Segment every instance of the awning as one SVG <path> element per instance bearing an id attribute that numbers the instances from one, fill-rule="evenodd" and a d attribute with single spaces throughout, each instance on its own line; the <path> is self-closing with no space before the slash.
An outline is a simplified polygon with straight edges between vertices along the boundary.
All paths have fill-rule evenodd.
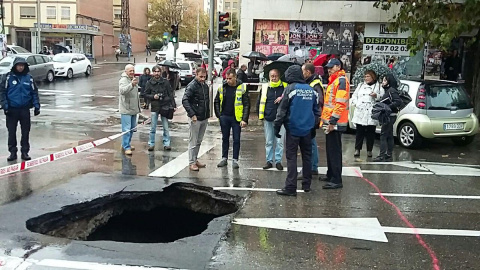
<path id="1" fill-rule="evenodd" d="M 84 30 L 78 29 L 80 30 L 72 29 L 60 29 L 56 28 L 54 29 L 41 29 L 41 32 L 50 33 L 56 33 L 75 34 L 83 34 L 97 36 L 101 36 L 104 34 L 103 33 L 98 31 Z M 37 30 L 37 28 L 30 28 L 31 33 L 32 32 L 36 32 Z"/>

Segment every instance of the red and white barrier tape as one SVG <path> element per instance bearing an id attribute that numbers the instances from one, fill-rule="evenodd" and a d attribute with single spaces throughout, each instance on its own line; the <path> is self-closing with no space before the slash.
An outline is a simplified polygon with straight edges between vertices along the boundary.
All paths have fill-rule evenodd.
<path id="1" fill-rule="evenodd" d="M 151 117 L 136 127 L 127 131 L 107 137 L 83 144 L 78 146 L 37 158 L 12 165 L 0 168 L 0 176 L 2 176 L 22 171 L 64 158 L 96 147 L 106 143 L 114 140 L 133 130 L 137 129 L 139 126 L 143 126 L 151 122 Z"/>

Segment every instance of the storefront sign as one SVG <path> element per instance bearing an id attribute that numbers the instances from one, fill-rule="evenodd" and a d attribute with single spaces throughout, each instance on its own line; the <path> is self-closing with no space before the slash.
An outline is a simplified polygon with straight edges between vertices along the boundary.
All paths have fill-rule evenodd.
<path id="1" fill-rule="evenodd" d="M 410 32 L 401 33 L 393 32 L 389 32 L 387 24 L 373 23 L 367 23 L 365 26 L 365 35 L 363 45 L 363 54 L 377 56 L 384 55 L 388 55 L 389 57 L 396 56 L 409 56 L 410 54 L 407 45 L 409 41 L 410 36 Z"/>
<path id="2" fill-rule="evenodd" d="M 41 23 L 40 26 L 41 29 L 58 29 L 77 30 L 85 30 L 89 31 L 98 32 L 99 30 L 98 26 L 92 25 L 87 25 L 67 24 L 47 24 Z M 37 26 L 37 23 L 34 23 L 34 28 L 38 27 Z"/>

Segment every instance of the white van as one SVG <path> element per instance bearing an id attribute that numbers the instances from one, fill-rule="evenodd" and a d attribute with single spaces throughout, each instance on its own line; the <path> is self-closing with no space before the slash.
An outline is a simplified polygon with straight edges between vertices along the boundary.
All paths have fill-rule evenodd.
<path id="1" fill-rule="evenodd" d="M 185 56 L 181 53 L 188 53 L 193 52 L 198 53 L 197 48 L 201 50 L 206 49 L 206 45 L 200 44 L 199 43 L 198 48 L 196 43 L 191 43 L 179 42 L 178 45 L 177 54 L 176 56 L 177 60 L 185 60 Z M 168 45 L 163 47 L 162 49 L 156 52 L 156 56 L 155 57 L 156 61 L 170 60 L 173 61 L 174 59 L 174 44 L 172 43 L 168 43 Z"/>

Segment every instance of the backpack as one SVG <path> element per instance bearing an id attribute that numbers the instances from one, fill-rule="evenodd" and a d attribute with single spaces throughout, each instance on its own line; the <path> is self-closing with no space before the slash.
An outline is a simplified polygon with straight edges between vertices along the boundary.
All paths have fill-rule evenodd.
<path id="1" fill-rule="evenodd" d="M 412 100 L 412 99 L 407 91 L 403 90 L 397 90 L 401 100 L 402 100 L 402 105 L 399 107 L 398 108 L 399 111 L 403 110 Z"/>

